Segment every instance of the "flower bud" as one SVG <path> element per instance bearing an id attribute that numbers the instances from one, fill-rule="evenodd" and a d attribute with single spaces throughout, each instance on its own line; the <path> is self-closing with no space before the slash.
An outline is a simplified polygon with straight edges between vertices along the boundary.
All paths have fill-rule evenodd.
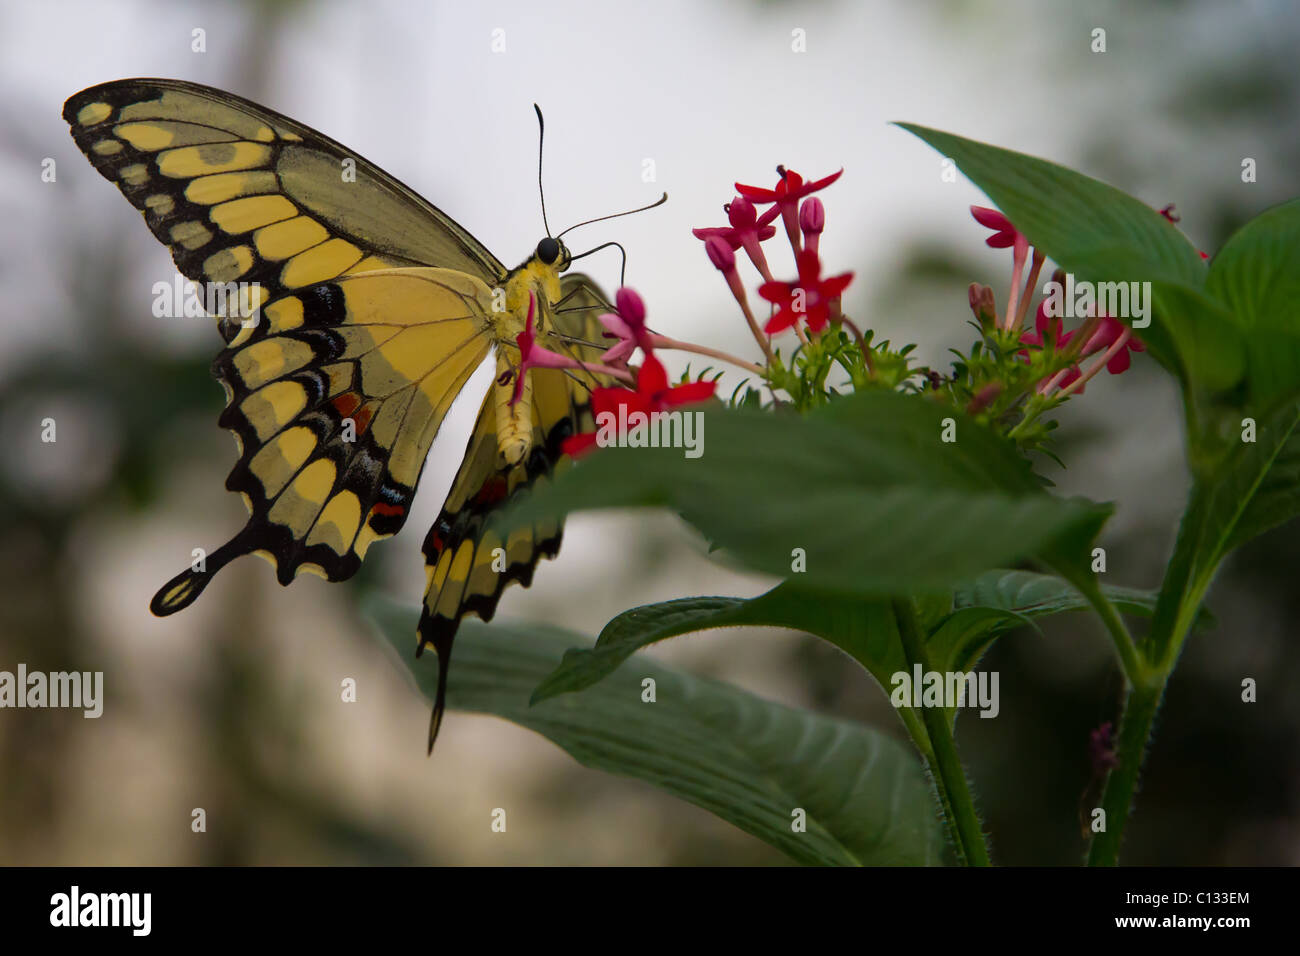
<path id="1" fill-rule="evenodd" d="M 727 273 L 735 270 L 735 255 L 729 244 L 719 237 L 713 236 L 705 241 L 706 252 L 714 266 L 721 272 Z"/>

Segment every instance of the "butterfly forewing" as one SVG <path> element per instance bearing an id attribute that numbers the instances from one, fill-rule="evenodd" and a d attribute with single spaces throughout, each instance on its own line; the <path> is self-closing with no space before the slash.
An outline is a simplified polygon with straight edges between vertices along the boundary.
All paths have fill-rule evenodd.
<path id="1" fill-rule="evenodd" d="M 457 269 L 495 285 L 506 273 L 500 262 L 451 218 L 372 164 L 331 139 L 284 116 L 223 91 L 173 80 L 140 79 L 111 82 L 85 90 L 68 99 L 63 111 L 77 145 L 104 177 L 112 181 L 142 214 L 156 237 L 170 248 L 180 273 L 197 282 L 258 284 L 260 304 L 271 303 L 287 292 L 358 271 L 416 265 Z M 229 320 L 220 326 L 228 341 L 239 331 Z"/>

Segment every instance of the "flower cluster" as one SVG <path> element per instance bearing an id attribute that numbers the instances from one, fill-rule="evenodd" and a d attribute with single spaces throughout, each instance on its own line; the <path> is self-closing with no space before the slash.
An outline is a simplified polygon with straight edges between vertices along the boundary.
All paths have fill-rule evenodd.
<path id="1" fill-rule="evenodd" d="M 852 280 L 852 272 L 824 279 L 819 251 L 820 236 L 825 226 L 825 209 L 820 199 L 813 195 L 836 181 L 842 174 L 842 170 L 818 180 L 806 181 L 797 173 L 779 165 L 779 180 L 772 189 L 735 183 L 738 195 L 724 207 L 731 226 L 694 229 L 692 234 L 704 241 L 709 259 L 724 276 L 768 361 L 773 357 L 768 337 L 792 328 L 806 342 L 806 332 L 819 333 L 832 321 L 841 322 L 840 296 Z M 796 263 L 797 279 L 789 282 L 775 280 L 761 244 L 777 234 L 773 222 L 780 216 Z M 760 333 L 737 270 L 735 251 L 742 248 L 764 281 L 757 290 L 760 297 L 770 303 L 774 311 Z M 754 203 L 770 205 L 760 216 Z"/>
<path id="2" fill-rule="evenodd" d="M 602 354 L 599 363 L 583 363 L 540 346 L 535 332 L 535 300 L 530 299 L 525 329 L 515 338 L 522 357 L 511 404 L 520 399 L 525 373 L 531 368 L 579 369 L 628 383 L 633 387 L 615 385 L 593 389 L 591 401 L 593 416 L 599 421 L 609 414 L 613 421 L 627 422 L 630 414 L 638 412 L 648 415 L 707 400 L 714 395 L 716 381 L 696 381 L 670 387 L 665 369 L 654 353 L 657 347 L 690 347 L 653 333 L 645 325 L 646 310 L 640 295 L 628 287 L 621 287 L 616 294 L 616 311 L 598 317 L 607 337 L 617 341 Z M 566 454 L 579 457 L 595 448 L 598 431 L 569 436 L 562 446 Z M 633 369 L 627 359 L 639 347 L 645 356 L 639 368 Z"/>
<path id="3" fill-rule="evenodd" d="M 1025 346 L 1016 355 L 1029 362 L 1034 352 L 1044 353 L 1066 365 L 1039 381 L 1037 388 L 1038 395 L 1063 398 L 1083 392 L 1086 383 L 1104 367 L 1110 374 L 1119 374 L 1131 367 L 1130 351 L 1144 351 L 1145 347 L 1128 326 L 1098 310 L 1094 304 L 1079 329 L 1065 332 L 1061 317 L 1052 315 L 1051 300 L 1045 297 L 1036 308 L 1034 332 L 1020 332 L 1023 321 L 1032 299 L 1045 257 L 1037 248 L 1031 249 L 1028 241 L 1002 213 L 986 207 L 971 206 L 971 213 L 977 222 L 994 232 L 985 241 L 991 248 L 1013 248 L 1012 279 L 1006 315 L 997 325 L 1005 334 L 1018 337 L 1018 344 Z M 989 313 L 997 321 L 992 290 L 973 284 L 970 291 L 972 306 L 985 329 Z M 1101 357 L 1085 370 L 1078 363 L 1100 353 Z M 1052 279 L 1059 287 L 1064 285 L 1064 272 L 1057 270 Z M 1021 285 L 1027 258 L 1030 262 L 1028 279 Z"/>
<path id="4" fill-rule="evenodd" d="M 672 387 L 657 351 L 674 348 L 725 362 L 756 377 L 771 395 L 769 399 L 753 387 L 731 394 L 735 404 L 790 404 L 802 412 L 834 399 L 843 389 L 884 388 L 920 394 L 971 415 L 1028 449 L 1042 446 L 1055 425 L 1041 416 L 1084 389 L 1104 368 L 1112 376 L 1126 371 L 1145 346 L 1128 325 L 1094 305 L 1082 305 L 1077 328 L 1066 329 L 1059 300 L 1046 295 L 1034 303 L 1046 257 L 1001 211 L 972 205 L 974 220 L 991 231 L 986 245 L 1012 251 L 1012 276 L 1004 312 L 990 287 L 972 283 L 968 298 L 980 336 L 967 355 L 960 353 L 949 374 L 913 364 L 911 345 L 895 350 L 868 329 L 865 334 L 842 312 L 842 296 L 853 280 L 851 271 L 827 276 L 820 251 L 827 210 L 818 194 L 839 179 L 844 170 L 812 181 L 778 165 L 778 181 L 770 188 L 735 183 L 736 195 L 724 207 L 728 225 L 693 229 L 713 267 L 722 275 L 763 357 L 760 363 L 657 333 L 646 326 L 644 303 L 632 288 L 619 289 L 614 310 L 599 317 L 609 344 L 597 363 L 584 364 L 540 346 L 534 330 L 535 303 L 530 302 L 527 326 L 518 339 L 522 362 L 514 399 L 520 396 L 524 372 L 533 367 L 587 369 L 615 383 L 593 391 L 592 406 L 596 415 L 641 412 L 647 415 L 714 397 L 718 379 L 689 378 Z M 794 278 L 777 278 L 770 264 L 771 242 L 781 231 L 788 242 Z M 768 307 L 758 316 L 737 259 L 740 252 L 757 273 L 756 299 Z M 569 438 L 565 451 L 583 455 L 595 445 L 594 432 Z M 774 346 L 774 339 L 790 331 L 794 337 L 788 356 Z M 629 363 L 638 350 L 643 355 L 639 367 Z M 1052 281 L 1063 284 L 1064 274 L 1057 269 Z M 1161 212 L 1176 223 L 1171 206 Z M 848 380 L 841 384 L 830 380 L 833 373 Z"/>

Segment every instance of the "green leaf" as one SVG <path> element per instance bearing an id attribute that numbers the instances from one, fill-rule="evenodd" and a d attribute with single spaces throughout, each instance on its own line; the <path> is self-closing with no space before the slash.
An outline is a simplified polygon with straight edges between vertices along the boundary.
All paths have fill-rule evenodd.
<path id="1" fill-rule="evenodd" d="M 1152 324 L 1139 332 L 1155 357 L 1184 380 L 1219 392 L 1238 383 L 1244 371 L 1244 343 L 1234 324 L 1222 321 L 1225 310 L 1203 291 L 1207 270 L 1194 246 L 1155 209 L 1116 188 L 1059 165 L 1037 158 L 906 122 L 902 126 L 957 163 L 962 170 L 1038 249 L 1079 279 L 1094 281 L 1150 281 L 1154 300 Z"/>
<path id="2" fill-rule="evenodd" d="M 936 669 L 948 671 L 970 671 L 997 635 L 1018 626 L 1037 627 L 1035 619 L 1065 612 L 1082 611 L 1090 608 L 1089 602 L 1074 586 L 1059 577 L 1022 570 L 995 569 L 957 587 L 954 592 L 954 611 L 929 634 L 928 645 Z M 1153 613 L 1157 599 L 1157 592 L 1107 585 L 1101 590 L 1120 612 L 1149 616 Z"/>
<path id="3" fill-rule="evenodd" d="M 749 410 L 703 409 L 703 457 L 691 459 L 675 448 L 605 448 L 513 508 L 504 520 L 509 524 L 595 508 L 662 505 L 674 509 L 712 541 L 754 569 L 788 578 L 800 548 L 807 564 L 800 589 L 870 596 L 939 592 L 992 566 L 1011 564 L 1050 552 L 1053 560 L 1081 562 L 1110 508 L 1079 499 L 1067 500 L 1047 495 L 1015 448 L 982 427 L 921 398 L 873 390 L 842 398 L 806 417 Z M 940 441 L 946 419 L 955 422 L 956 442 Z"/>
<path id="4" fill-rule="evenodd" d="M 535 690 L 532 700 L 538 701 L 587 688 L 613 672 L 637 650 L 670 637 L 724 627 L 751 626 L 780 627 L 810 633 L 827 640 L 864 665 L 885 688 L 889 685 L 889 674 L 907 669 L 887 601 L 871 601 L 802 591 L 788 582 L 754 599 L 726 597 L 692 597 L 639 607 L 616 616 L 603 628 L 594 647 L 567 650 L 560 665 Z"/>
<path id="5" fill-rule="evenodd" d="M 1300 514 L 1300 405 L 1287 405 L 1258 422 L 1254 442 L 1234 441 L 1211 469 L 1195 475 L 1192 490 L 1162 587 L 1152 627 L 1153 634 L 1164 635 L 1165 646 L 1157 650 L 1157 655 L 1173 653 L 1178 636 L 1177 618 L 1186 616 L 1201 601 L 1220 563 L 1229 552 L 1257 535 Z"/>
<path id="6" fill-rule="evenodd" d="M 778 705 L 722 683 L 688 676 L 645 660 L 611 674 L 597 689 L 529 706 L 529 692 L 558 662 L 562 652 L 585 638 L 557 628 L 482 623 L 468 619 L 461 624 L 449 689 L 451 708 L 493 714 L 540 733 L 588 767 L 643 780 L 714 813 L 803 863 L 830 865 L 924 865 L 939 862 L 941 844 L 934 802 L 917 759 L 901 744 L 871 728 Z M 372 599 L 366 610 L 424 695 L 432 699 L 438 673 L 434 660 L 414 661 L 410 649 L 419 610 Z M 642 680 L 655 679 L 656 703 L 642 703 Z M 792 831 L 792 810 L 806 811 L 807 832 Z"/>
<path id="7" fill-rule="evenodd" d="M 1265 435 L 1257 434 L 1258 457 L 1251 468 L 1263 468 L 1263 475 L 1226 541 L 1225 553 L 1235 549 L 1255 537 L 1300 515 L 1300 404 L 1283 409 L 1266 419 L 1260 429 Z"/>
<path id="8" fill-rule="evenodd" d="M 691 597 L 638 607 L 615 616 L 602 630 L 594 647 L 567 649 L 559 666 L 539 684 L 532 696 L 534 702 L 588 688 L 610 674 L 638 650 L 667 638 L 713 629 L 742 626 L 787 628 L 821 637 L 850 655 L 872 674 L 887 693 L 894 673 L 908 670 L 888 601 L 859 599 L 805 591 L 789 581 L 756 598 Z M 970 671 L 990 642 L 1001 633 L 1020 624 L 1035 627 L 1034 619 L 1068 611 L 1087 610 L 1088 602 L 1074 587 L 1056 576 L 1018 570 L 997 569 L 957 586 L 950 601 L 951 610 L 930 628 L 927 644 L 933 668 L 944 671 Z M 1156 604 L 1155 592 L 1106 585 L 1102 591 L 1124 612 L 1150 616 Z"/>
<path id="9" fill-rule="evenodd" d="M 1300 200 L 1294 200 L 1264 212 L 1238 230 L 1213 259 L 1206 288 L 1228 306 L 1236 323 L 1244 330 L 1252 405 L 1267 410 L 1277 399 L 1294 398 L 1300 387 Z"/>
<path id="10" fill-rule="evenodd" d="M 1072 260 L 1089 261 L 1099 250 L 1124 250 L 1132 256 L 1133 266 L 1149 274 L 1132 278 L 1162 278 L 1196 287 L 1204 283 L 1206 269 L 1196 249 L 1167 219 L 1149 205 L 1105 183 L 1049 161 L 914 124 L 899 123 L 955 163 L 1032 242 L 1068 270 Z"/>

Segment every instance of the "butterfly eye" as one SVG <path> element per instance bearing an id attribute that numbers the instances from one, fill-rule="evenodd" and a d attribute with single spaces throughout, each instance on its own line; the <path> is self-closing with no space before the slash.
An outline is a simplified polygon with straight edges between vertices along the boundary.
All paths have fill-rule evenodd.
<path id="1" fill-rule="evenodd" d="M 551 265 L 555 263 L 560 254 L 560 243 L 555 238 L 547 237 L 539 242 L 536 252 L 537 258 L 543 263 L 547 265 Z"/>

